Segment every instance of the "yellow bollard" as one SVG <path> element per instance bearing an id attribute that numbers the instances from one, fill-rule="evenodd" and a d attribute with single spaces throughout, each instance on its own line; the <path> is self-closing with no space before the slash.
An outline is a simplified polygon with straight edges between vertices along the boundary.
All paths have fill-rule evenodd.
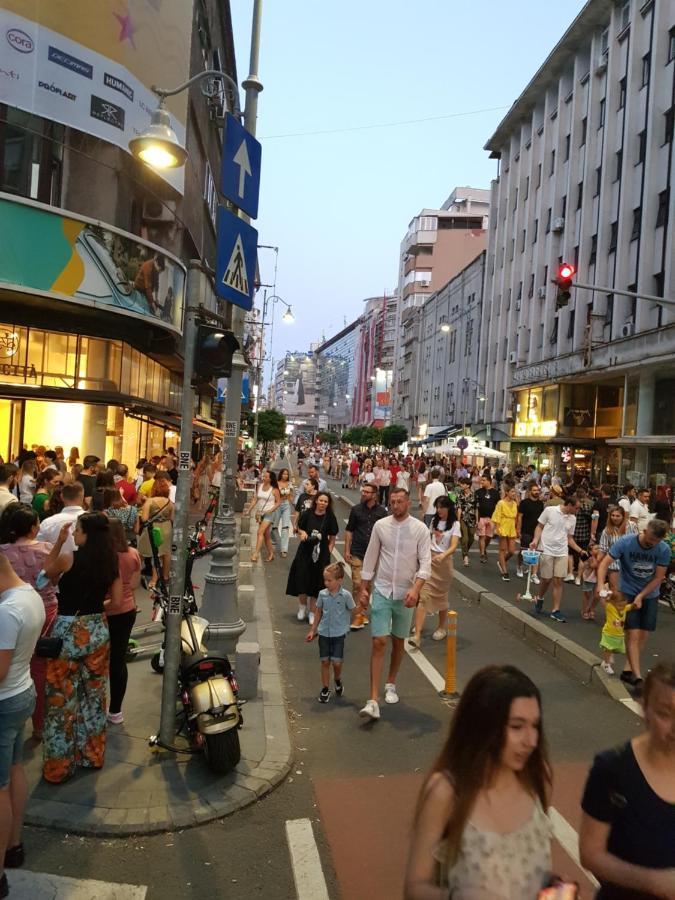
<path id="1" fill-rule="evenodd" d="M 446 662 L 445 685 L 444 690 L 440 692 L 442 697 L 449 699 L 455 699 L 459 697 L 457 690 L 456 667 L 457 616 L 457 612 L 453 610 L 449 610 L 447 624 L 446 657 Z"/>

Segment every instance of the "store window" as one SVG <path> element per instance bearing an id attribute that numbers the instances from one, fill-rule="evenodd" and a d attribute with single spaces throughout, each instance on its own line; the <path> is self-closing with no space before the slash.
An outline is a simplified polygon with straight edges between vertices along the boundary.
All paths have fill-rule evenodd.
<path id="1" fill-rule="evenodd" d="M 621 432 L 621 426 L 623 411 L 623 384 L 614 385 L 599 385 L 597 393 L 596 424 L 596 437 L 617 437 Z"/>
<path id="2" fill-rule="evenodd" d="M 668 485 L 673 489 L 675 486 L 675 447 L 669 448 L 659 448 L 650 450 L 649 455 L 649 464 L 648 469 L 651 487 L 656 487 L 660 485 Z"/>
<path id="3" fill-rule="evenodd" d="M 639 378 L 629 378 L 627 382 L 623 434 L 626 436 L 635 436 L 637 431 L 638 396 L 639 396 Z"/>
<path id="4" fill-rule="evenodd" d="M 596 390 L 595 386 L 590 384 L 565 384 L 561 386 L 562 395 L 561 410 L 561 434 L 578 437 L 594 437 Z"/>
<path id="5" fill-rule="evenodd" d="M 675 405 L 673 401 L 675 394 L 675 377 L 657 378 L 655 382 L 654 405 L 654 419 L 652 431 L 654 434 L 667 435 L 675 435 Z"/>
<path id="6" fill-rule="evenodd" d="M 558 428 L 557 414 L 558 406 L 558 386 L 552 386 L 545 388 L 533 388 L 529 390 L 516 392 L 516 420 L 514 424 L 514 437 L 552 437 L 556 435 Z"/>

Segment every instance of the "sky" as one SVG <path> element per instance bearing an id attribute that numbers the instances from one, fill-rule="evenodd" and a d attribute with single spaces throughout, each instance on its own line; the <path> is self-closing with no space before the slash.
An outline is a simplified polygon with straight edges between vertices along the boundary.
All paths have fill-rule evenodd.
<path id="1" fill-rule="evenodd" d="M 293 308 L 295 324 L 282 324 L 283 307 L 276 303 L 273 347 L 266 329 L 266 354 L 278 360 L 288 350 L 307 350 L 313 341 L 331 337 L 361 314 L 364 299 L 396 288 L 400 243 L 412 218 L 424 207 L 439 208 L 456 185 L 489 188 L 497 167 L 482 147 L 583 6 L 585 0 L 508 0 L 472 0 L 468 3 L 451 0 L 312 0 L 264 0 L 259 75 L 265 88 L 259 96 L 257 134 L 263 148 L 258 242 L 279 247 L 276 293 Z M 231 0 L 239 83 L 248 75 L 252 0 Z M 262 282 L 273 282 L 274 252 L 259 250 Z M 379 127 L 369 126 L 420 120 L 428 121 Z"/>

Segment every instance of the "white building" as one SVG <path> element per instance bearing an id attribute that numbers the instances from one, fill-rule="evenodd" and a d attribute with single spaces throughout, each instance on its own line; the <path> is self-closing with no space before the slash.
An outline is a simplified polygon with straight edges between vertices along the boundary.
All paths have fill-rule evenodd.
<path id="1" fill-rule="evenodd" d="M 675 3 L 671 0 L 632 0 L 618 4 L 609 0 L 590 0 L 497 128 L 485 147 L 499 161 L 498 178 L 493 182 L 479 376 L 486 389 L 483 434 L 506 449 L 510 430 L 512 457 L 590 472 L 596 480 L 630 479 L 675 482 L 675 307 L 619 296 L 611 287 L 675 300 L 673 220 L 675 216 L 673 130 L 675 71 Z M 551 283 L 562 260 L 575 264 L 579 283 L 611 288 L 593 291 L 574 289 L 568 305 L 556 310 L 556 286 Z"/>

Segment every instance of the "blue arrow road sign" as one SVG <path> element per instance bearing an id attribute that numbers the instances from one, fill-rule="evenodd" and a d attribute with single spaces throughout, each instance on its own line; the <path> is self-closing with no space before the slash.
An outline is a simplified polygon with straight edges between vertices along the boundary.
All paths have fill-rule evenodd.
<path id="1" fill-rule="evenodd" d="M 262 146 L 239 122 L 232 114 L 226 113 L 225 138 L 222 157 L 221 182 L 221 192 L 233 203 L 252 218 L 257 218 L 259 195 Z"/>
<path id="2" fill-rule="evenodd" d="M 258 234 L 257 230 L 223 207 L 219 207 L 217 223 L 217 252 L 215 289 L 219 297 L 245 309 L 250 310 L 253 304 L 254 280 L 256 268 Z"/>

